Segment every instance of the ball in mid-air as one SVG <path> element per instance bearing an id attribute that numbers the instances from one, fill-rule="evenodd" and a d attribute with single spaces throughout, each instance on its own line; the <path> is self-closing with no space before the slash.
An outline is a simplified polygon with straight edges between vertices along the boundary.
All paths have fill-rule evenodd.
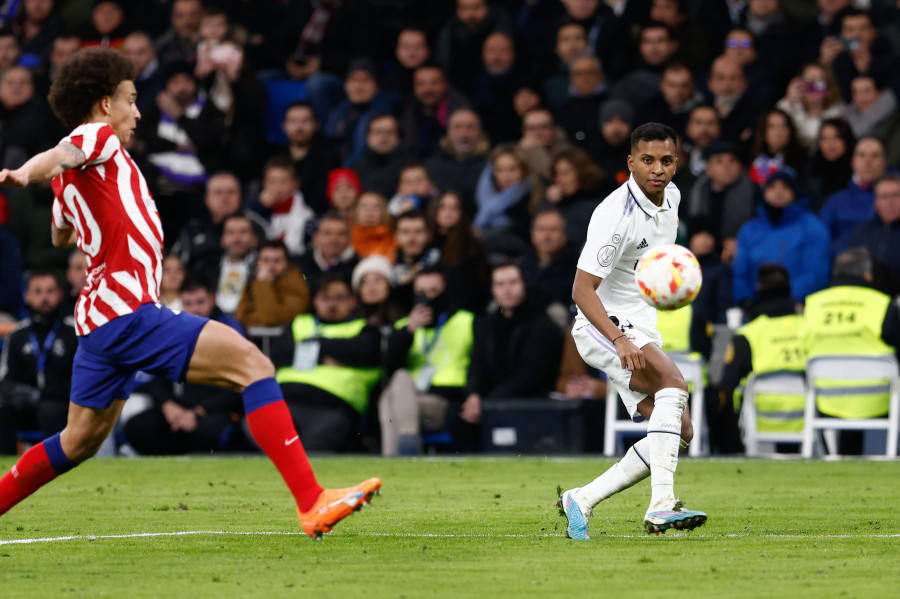
<path id="1" fill-rule="evenodd" d="M 701 268 L 697 259 L 691 251 L 680 245 L 670 244 L 650 248 L 641 257 L 635 270 L 635 278 L 639 293 L 648 304 L 660 310 L 674 310 L 689 304 L 697 297 L 702 285 L 702 277 Z"/>

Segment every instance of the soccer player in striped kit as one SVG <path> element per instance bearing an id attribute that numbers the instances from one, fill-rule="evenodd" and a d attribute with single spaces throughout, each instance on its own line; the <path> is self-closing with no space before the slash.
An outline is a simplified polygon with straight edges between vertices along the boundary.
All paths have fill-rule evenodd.
<path id="1" fill-rule="evenodd" d="M 595 208 L 588 227 L 588 238 L 577 264 L 572 296 L 579 309 L 572 332 L 578 350 L 585 362 L 605 372 L 618 391 L 631 417 L 637 420 L 649 419 L 647 436 L 631 447 L 623 458 L 598 478 L 582 487 L 564 491 L 558 502 L 568 521 L 567 534 L 572 539 L 588 539 L 588 520 L 595 504 L 651 476 L 651 500 L 644 517 L 645 531 L 658 533 L 670 528 L 692 529 L 706 522 L 706 513 L 685 509 L 674 495 L 674 478 L 680 446 L 686 448 L 694 433 L 686 411 L 688 388 L 676 364 L 661 350 L 662 340 L 656 328 L 656 310 L 641 299 L 633 276 L 641 254 L 654 246 L 674 243 L 677 231 L 680 193 L 671 181 L 676 169 L 677 135 L 669 126 L 649 122 L 636 128 L 631 135 L 631 153 L 626 161 L 632 176 Z"/>
<path id="2" fill-rule="evenodd" d="M 249 427 L 258 444 L 275 464 L 295 498 L 302 529 L 316 539 L 369 500 L 380 489 L 381 481 L 375 477 L 348 489 L 323 489 L 317 482 L 276 381 L 272 363 L 255 346 L 227 325 L 183 312 L 177 314 L 159 304 L 163 240 L 159 217 L 145 180 L 124 147 L 132 137 L 138 118 L 133 66 L 123 54 L 113 49 L 93 48 L 80 51 L 61 67 L 53 82 L 48 99 L 58 118 L 74 130 L 55 147 L 33 157 L 17 170 L 0 170 L 0 185 L 21 187 L 33 182 L 50 181 L 55 195 L 51 232 L 54 246 L 76 246 L 87 255 L 89 276 L 74 309 L 79 345 L 74 359 L 68 423 L 63 431 L 30 448 L 0 481 L 0 515 L 45 484 L 95 454 L 112 429 L 133 386 L 137 370 L 163 375 L 172 380 L 221 386 L 242 391 Z"/>

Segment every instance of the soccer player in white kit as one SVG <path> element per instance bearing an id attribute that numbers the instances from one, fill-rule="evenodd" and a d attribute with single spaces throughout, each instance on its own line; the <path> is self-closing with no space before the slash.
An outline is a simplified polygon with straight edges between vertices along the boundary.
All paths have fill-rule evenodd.
<path id="1" fill-rule="evenodd" d="M 593 210 L 586 242 L 578 261 L 572 296 L 579 309 L 572 333 L 581 357 L 589 364 L 605 372 L 618 391 L 628 411 L 636 421 L 649 419 L 647 436 L 635 443 L 621 460 L 589 484 L 563 492 L 558 503 L 568 520 L 567 535 L 574 539 L 588 539 L 588 520 L 595 504 L 651 476 L 651 498 L 644 520 L 645 531 L 658 533 L 671 528 L 692 530 L 706 522 L 706 513 L 686 509 L 674 495 L 673 482 L 680 447 L 687 447 L 694 433 L 686 410 L 688 388 L 677 366 L 662 350 L 661 334 L 656 330 L 657 310 L 641 300 L 634 277 L 635 267 L 642 254 L 653 246 L 675 243 L 680 192 L 671 181 L 676 171 L 677 136 L 673 128 L 657 123 L 647 123 L 636 128 L 631 135 L 631 154 L 626 161 L 632 176 Z"/>

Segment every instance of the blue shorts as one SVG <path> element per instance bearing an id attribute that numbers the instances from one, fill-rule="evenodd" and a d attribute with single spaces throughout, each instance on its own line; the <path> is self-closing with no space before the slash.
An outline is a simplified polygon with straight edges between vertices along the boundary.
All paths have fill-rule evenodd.
<path id="1" fill-rule="evenodd" d="M 73 364 L 70 400 L 77 405 L 105 409 L 116 399 L 127 399 L 134 387 L 136 371 L 142 371 L 163 376 L 171 381 L 184 381 L 201 330 L 210 319 L 183 312 L 177 314 L 168 308 L 149 303 L 141 306 L 133 313 L 117 317 L 84 336 L 80 337 Z"/>

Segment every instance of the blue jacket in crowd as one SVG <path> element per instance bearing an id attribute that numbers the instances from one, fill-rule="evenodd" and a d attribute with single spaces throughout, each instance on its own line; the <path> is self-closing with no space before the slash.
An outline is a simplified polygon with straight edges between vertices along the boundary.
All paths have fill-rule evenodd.
<path id="1" fill-rule="evenodd" d="M 831 240 L 831 258 L 848 246 L 850 233 L 857 224 L 875 218 L 874 203 L 874 184 L 861 187 L 851 178 L 846 188 L 831 195 L 822 208 L 818 216 L 827 229 Z"/>
<path id="2" fill-rule="evenodd" d="M 795 300 L 801 302 L 808 295 L 825 287 L 828 282 L 830 258 L 828 229 L 808 210 L 808 199 L 803 197 L 786 206 L 777 224 L 771 221 L 765 204 L 758 208 L 756 217 L 746 223 L 738 232 L 736 253 L 733 265 L 734 287 L 734 300 L 738 303 L 756 296 L 756 285 L 759 265 L 766 263 L 775 263 L 784 266 L 790 275 L 792 294 Z"/>

